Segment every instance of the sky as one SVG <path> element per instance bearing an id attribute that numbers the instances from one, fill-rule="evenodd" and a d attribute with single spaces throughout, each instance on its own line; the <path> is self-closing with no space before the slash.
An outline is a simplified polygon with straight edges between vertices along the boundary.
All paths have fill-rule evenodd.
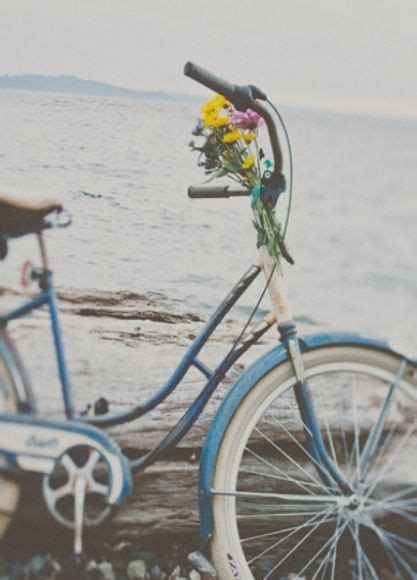
<path id="1" fill-rule="evenodd" d="M 256 83 L 281 102 L 299 104 L 318 104 L 349 110 L 359 109 L 396 115 L 417 117 L 417 32 L 417 0 L 113 0 L 0 0 L 0 74 L 69 74 L 139 89 L 166 90 L 187 93 L 204 92 L 182 75 L 184 63 L 190 59 L 235 83 Z"/>

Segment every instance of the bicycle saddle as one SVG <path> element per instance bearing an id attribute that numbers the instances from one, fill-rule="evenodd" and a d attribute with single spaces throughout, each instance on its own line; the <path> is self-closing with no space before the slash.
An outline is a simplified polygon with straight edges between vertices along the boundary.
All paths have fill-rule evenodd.
<path id="1" fill-rule="evenodd" d="M 0 192 L 0 234 L 12 237 L 18 237 L 30 233 L 35 233 L 44 229 L 48 225 L 43 221 L 45 216 L 54 211 L 62 211 L 62 205 L 59 201 L 48 198 L 43 198 L 33 194 L 24 196 L 7 194 Z"/>
<path id="2" fill-rule="evenodd" d="M 38 233 L 51 225 L 44 220 L 45 216 L 55 211 L 60 212 L 63 208 L 61 203 L 57 200 L 49 198 L 45 198 L 35 194 L 19 195 L 8 194 L 0 192 L 0 259 L 3 259 L 7 254 L 7 238 L 12 237 L 19 237 L 31 233 Z"/>

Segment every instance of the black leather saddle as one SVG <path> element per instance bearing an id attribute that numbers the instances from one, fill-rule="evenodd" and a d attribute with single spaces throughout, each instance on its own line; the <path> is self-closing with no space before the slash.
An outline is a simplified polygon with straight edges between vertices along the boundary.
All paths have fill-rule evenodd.
<path id="1" fill-rule="evenodd" d="M 51 227 L 51 223 L 46 220 L 45 217 L 53 212 L 61 212 L 63 208 L 61 203 L 57 200 L 31 195 L 22 196 L 0 193 L 0 259 L 3 259 L 7 254 L 7 239 L 19 237 L 31 233 L 39 233 L 43 230 Z"/>

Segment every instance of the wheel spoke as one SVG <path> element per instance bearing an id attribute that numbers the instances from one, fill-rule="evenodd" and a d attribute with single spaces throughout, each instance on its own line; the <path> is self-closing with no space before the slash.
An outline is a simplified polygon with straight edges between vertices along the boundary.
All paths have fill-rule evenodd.
<path id="1" fill-rule="evenodd" d="M 389 448 L 394 436 L 396 428 L 398 427 L 398 423 L 393 423 L 390 428 L 380 449 L 377 455 L 371 468 L 368 463 L 367 476 L 368 481 L 372 479 L 373 475 L 377 472 L 386 452 Z"/>
<path id="2" fill-rule="evenodd" d="M 415 420 L 408 428 L 404 434 L 400 442 L 399 442 L 387 463 L 384 465 L 376 476 L 371 486 L 367 491 L 365 498 L 368 498 L 380 481 L 385 474 L 391 467 L 393 463 L 397 460 L 400 455 L 400 452 L 414 431 L 417 424 Z"/>
<path id="3" fill-rule="evenodd" d="M 282 475 L 281 476 L 260 471 L 257 471 L 249 469 L 242 468 L 238 471 L 241 473 L 245 473 L 251 475 L 258 475 L 262 477 L 267 477 L 272 479 L 294 483 L 297 482 L 297 486 L 298 485 L 310 493 L 315 493 L 312 489 L 310 491 L 306 489 L 307 487 L 314 488 L 322 488 L 315 483 L 308 481 L 300 480 L 296 480 L 290 477 Z M 247 448 L 248 452 L 250 450 Z"/>
<path id="4" fill-rule="evenodd" d="M 385 501 L 389 502 L 398 498 L 400 498 L 409 494 L 413 492 L 413 491 L 417 491 L 417 485 L 413 484 L 399 491 L 394 493 L 387 496 L 384 501 Z"/>
<path id="5" fill-rule="evenodd" d="M 372 527 L 379 538 L 381 542 L 384 547 L 385 551 L 393 566 L 399 573 L 401 578 L 402 576 L 397 564 L 398 564 L 405 570 L 409 573 L 411 578 L 415 577 L 414 572 L 410 567 L 408 563 L 400 555 L 397 549 L 393 546 L 392 541 L 386 535 L 384 530 L 374 524 Z"/>
<path id="6" fill-rule="evenodd" d="M 248 447 L 246 447 L 245 450 L 246 451 L 258 460 L 272 469 L 278 473 L 284 473 L 281 469 L 274 465 L 264 458 L 259 455 L 254 451 Z M 304 480 L 299 480 L 290 476 L 286 476 L 286 480 L 296 485 L 307 492 L 313 495 L 313 491 L 309 490 L 304 484 Z M 324 487 L 320 484 L 315 484 L 313 478 L 313 483 L 308 485 L 314 486 L 313 485 L 321 489 Z"/>
<path id="7" fill-rule="evenodd" d="M 354 382 L 352 389 L 353 391 L 353 406 L 354 410 L 353 414 L 354 428 L 354 447 L 352 450 L 352 455 L 356 461 L 356 469 L 360 477 L 361 476 L 360 455 L 360 426 L 358 421 L 357 410 L 357 391 L 356 374 Z"/>
<path id="8" fill-rule="evenodd" d="M 268 493 L 258 492 L 236 491 L 228 491 L 212 489 L 210 493 L 215 496 L 221 496 L 241 498 L 277 499 L 276 500 L 287 502 L 292 501 L 297 503 L 292 505 L 302 505 L 304 501 L 308 505 L 313 504 L 337 504 L 344 503 L 345 498 L 344 496 L 322 495 L 307 495 L 290 494 Z"/>
<path id="9" fill-rule="evenodd" d="M 379 580 L 379 577 L 375 569 L 362 546 L 360 546 L 361 559 L 362 557 L 364 564 L 364 566 L 366 565 L 370 573 L 372 578 L 375 580 Z M 356 547 L 356 537 L 355 533 L 352 529 L 352 525 L 349 525 L 349 530 L 351 534 Z M 360 538 L 358 535 L 358 540 L 360 540 Z M 364 567 L 361 569 L 364 571 Z"/>
<path id="10" fill-rule="evenodd" d="M 401 362 L 394 382 L 391 384 L 387 394 L 381 406 L 377 421 L 376 421 L 371 430 L 360 458 L 360 461 L 357 466 L 357 472 L 355 478 L 358 477 L 360 479 L 362 474 L 365 475 L 367 471 L 370 457 L 371 457 L 378 445 L 380 439 L 382 435 L 384 426 L 389 415 L 395 398 L 396 392 L 399 386 L 405 371 L 407 365 L 407 361 L 404 357 Z"/>
<path id="11" fill-rule="evenodd" d="M 385 502 L 385 505 L 390 505 L 396 507 L 404 507 L 409 506 L 409 510 L 407 511 L 413 511 L 412 507 L 413 508 L 417 509 L 417 498 L 411 498 L 408 500 L 401 500 L 391 501 Z"/>
<path id="12" fill-rule="evenodd" d="M 405 545 L 407 545 L 415 549 L 417 549 L 417 542 L 415 542 L 409 539 L 399 535 L 397 533 L 391 532 L 387 530 L 384 530 L 384 533 L 396 541 Z M 416 555 L 413 559 L 417 559 Z"/>
<path id="13" fill-rule="evenodd" d="M 253 536 L 241 539 L 241 543 L 246 543 L 268 537 L 274 536 L 288 532 L 294 531 L 294 530 L 298 531 L 302 528 L 306 528 L 315 525 L 315 520 L 311 523 L 305 523 L 301 525 L 298 525 L 260 534 Z M 336 516 L 335 518 L 330 518 L 326 521 L 325 525 L 332 522 L 337 520 Z"/>
<path id="14" fill-rule="evenodd" d="M 322 561 L 313 576 L 311 580 L 315 580 L 320 572 L 322 572 L 321 576 L 324 578 L 325 577 L 325 573 L 330 562 L 335 566 L 336 559 L 337 545 L 340 538 L 341 537 L 337 536 L 336 541 L 333 543 L 326 556 Z M 333 538 L 337 534 L 340 528 L 341 519 L 339 514 L 337 521 L 336 528 Z"/>
<path id="15" fill-rule="evenodd" d="M 262 551 L 254 557 L 248 561 L 248 564 L 251 565 L 264 555 L 268 553 L 273 549 L 277 547 L 281 544 L 285 542 L 295 534 L 301 529 L 306 529 L 304 528 L 313 526 L 315 530 L 317 526 L 317 520 L 320 515 L 322 515 L 322 512 L 318 514 L 317 513 L 312 517 L 305 523 L 300 526 L 295 527 L 293 531 L 285 537 L 278 540 Z"/>
<path id="16" fill-rule="evenodd" d="M 280 422 L 280 426 L 288 436 L 291 440 L 306 456 L 315 466 L 319 471 L 319 472 L 323 470 L 323 466 L 317 461 L 291 432 Z M 300 418 L 300 422 L 305 429 L 312 435 L 310 431 L 304 422 Z M 320 484 L 323 488 L 327 490 L 327 488 L 322 484 Z M 282 449 L 280 447 L 280 452 L 283 453 Z M 315 482 L 319 480 L 314 479 Z M 315 484 L 319 486 L 319 483 Z M 274 443 L 270 441 L 272 444 Z"/>
<path id="17" fill-rule="evenodd" d="M 329 549 L 330 553 L 333 550 L 334 544 L 338 542 L 339 539 L 348 525 L 348 521 L 346 521 L 340 528 L 336 528 L 336 530 L 332 536 L 325 542 L 308 562 L 297 574 L 300 578 L 308 569 L 314 562 L 321 553 L 331 544 L 332 544 Z M 312 578 L 316 578 L 315 574 Z"/>
<path id="18" fill-rule="evenodd" d="M 270 570 L 266 576 L 264 576 L 264 580 L 266 580 L 293 554 L 300 546 L 304 544 L 307 539 L 312 535 L 317 528 L 321 525 L 329 518 L 330 518 L 333 513 L 334 512 L 329 510 L 325 514 L 322 519 L 315 523 L 314 527 L 308 532 L 304 536 L 288 553 Z"/>
<path id="19" fill-rule="evenodd" d="M 255 431 L 260 435 L 268 442 L 269 442 L 271 446 L 284 456 L 288 461 L 296 467 L 314 482 L 327 492 L 327 488 L 316 478 L 310 473 L 301 465 L 296 461 L 277 444 L 274 442 L 258 428 L 255 428 Z"/>
<path id="20" fill-rule="evenodd" d="M 331 454 L 333 461 L 337 468 L 339 468 L 338 462 L 334 445 L 333 436 L 332 436 L 329 424 L 327 411 L 325 410 L 325 406 L 323 401 L 322 390 L 320 387 L 319 392 L 319 404 L 322 415 L 324 419 L 326 432 L 329 443 Z"/>

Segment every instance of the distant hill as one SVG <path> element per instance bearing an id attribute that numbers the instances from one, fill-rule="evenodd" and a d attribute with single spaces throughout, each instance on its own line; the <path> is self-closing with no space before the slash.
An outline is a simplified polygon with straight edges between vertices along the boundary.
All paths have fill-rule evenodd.
<path id="1" fill-rule="evenodd" d="M 81 79 L 74 76 L 64 75 L 53 76 L 25 74 L 23 75 L 8 75 L 0 76 L 0 89 L 7 89 L 31 91 L 46 92 L 53 92 L 110 97 L 119 97 L 135 99 L 189 101 L 194 99 L 192 96 L 168 92 L 150 91 L 141 91 L 113 85 L 106 83 Z"/>

